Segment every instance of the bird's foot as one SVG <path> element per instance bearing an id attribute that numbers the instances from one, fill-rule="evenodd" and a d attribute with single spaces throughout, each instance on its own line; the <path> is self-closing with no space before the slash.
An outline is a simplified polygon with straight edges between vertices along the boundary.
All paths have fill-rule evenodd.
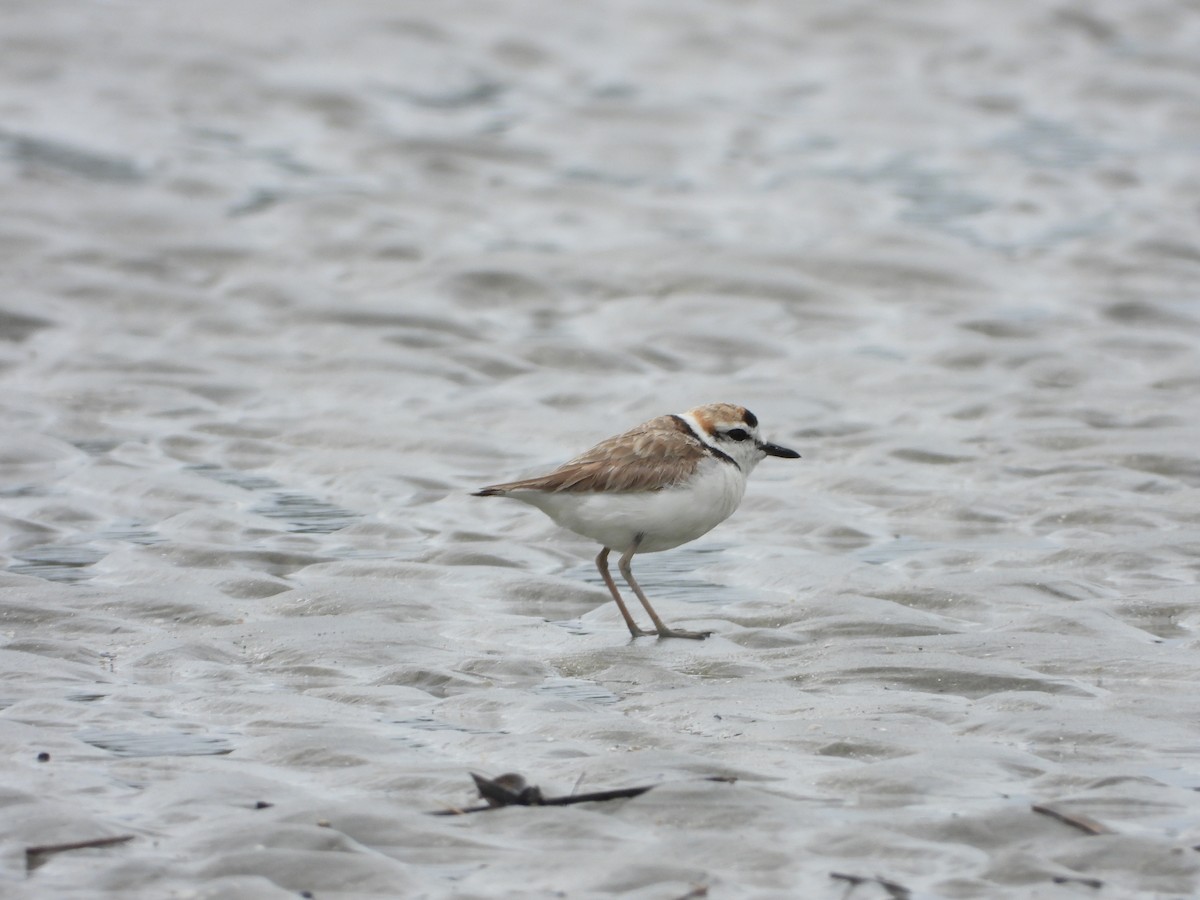
<path id="1" fill-rule="evenodd" d="M 710 631 L 696 632 L 682 630 L 668 629 L 660 629 L 657 633 L 658 637 L 663 638 L 680 638 L 698 640 L 702 640 L 707 638 L 714 632 Z"/>

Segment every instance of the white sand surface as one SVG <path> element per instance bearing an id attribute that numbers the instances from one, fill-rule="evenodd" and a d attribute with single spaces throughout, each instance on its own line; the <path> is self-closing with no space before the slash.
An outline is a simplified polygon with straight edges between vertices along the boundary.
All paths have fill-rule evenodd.
<path id="1" fill-rule="evenodd" d="M 1066 2 L 446 2 L 19 0 L 0 5 L 0 767 L 0 896 L 18 898 L 684 898 L 1172 900 L 1200 893 L 1200 428 L 1200 18 L 1185 0 Z M 642 583 L 668 622 L 716 632 L 707 642 L 631 640 L 590 561 L 597 550 L 522 505 L 469 497 L 473 488 L 543 469 L 644 418 L 716 400 L 742 403 L 803 460 L 765 460 L 735 517 L 693 545 L 637 560 Z M 469 774 L 513 771 L 554 795 L 656 784 L 637 799 L 445 817 L 428 813 L 477 803 Z M 34 856 L 26 848 L 124 836 L 124 843 Z"/>

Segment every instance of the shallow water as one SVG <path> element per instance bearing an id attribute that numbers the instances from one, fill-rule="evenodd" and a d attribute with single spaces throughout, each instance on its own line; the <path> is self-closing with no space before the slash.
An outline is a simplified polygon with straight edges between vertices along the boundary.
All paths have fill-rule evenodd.
<path id="1" fill-rule="evenodd" d="M 1200 239 L 1200 23 L 1189 3 L 990 4 L 440 4 L 151 4 L 41 0 L 0 11 L 0 409 L 0 743 L 9 765 L 0 780 L 0 893 L 17 897 L 685 897 L 885 897 L 886 885 L 831 877 L 883 878 L 922 898 L 1191 897 L 1200 875 L 1200 700 L 1196 699 L 1200 494 L 1197 448 Z M 591 563 L 596 549 L 521 505 L 468 497 L 476 486 L 540 470 L 641 419 L 719 399 L 746 404 L 802 461 L 765 460 L 736 516 L 697 543 L 636 561 L 641 582 L 669 623 L 716 632 L 707 642 L 631 640 Z M 469 774 L 514 770 L 551 795 L 655 783 L 635 800 L 442 818 L 426 812 L 475 803 Z M 50 855 L 27 874 L 24 848 L 130 834 L 131 842 Z M 1098 835 L 1031 809 L 1036 804 L 1101 824 Z"/>

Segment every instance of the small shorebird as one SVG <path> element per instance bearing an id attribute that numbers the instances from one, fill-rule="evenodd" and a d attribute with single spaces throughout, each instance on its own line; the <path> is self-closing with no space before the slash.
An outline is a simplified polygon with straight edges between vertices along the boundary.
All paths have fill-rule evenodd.
<path id="1" fill-rule="evenodd" d="M 757 416 L 739 405 L 716 403 L 697 407 L 683 414 L 659 416 L 599 444 L 551 472 L 541 476 L 485 487 L 473 495 L 509 497 L 535 506 L 560 525 L 603 545 L 595 562 L 632 635 L 703 639 L 712 632 L 693 632 L 670 629 L 658 616 L 633 576 L 630 565 L 634 554 L 667 550 L 699 538 L 732 514 L 742 499 L 749 473 L 765 457 L 799 458 L 798 452 L 760 439 Z M 643 631 L 633 619 L 609 571 L 608 558 L 611 551 L 620 552 L 619 570 L 653 621 L 656 631 Z"/>

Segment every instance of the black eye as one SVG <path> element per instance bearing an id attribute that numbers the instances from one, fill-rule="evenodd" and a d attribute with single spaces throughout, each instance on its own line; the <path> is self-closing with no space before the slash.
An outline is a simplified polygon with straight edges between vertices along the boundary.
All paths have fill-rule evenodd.
<path id="1" fill-rule="evenodd" d="M 725 432 L 725 436 L 735 441 L 740 442 L 747 440 L 749 437 L 749 433 L 745 430 L 740 428 L 736 428 Z"/>

